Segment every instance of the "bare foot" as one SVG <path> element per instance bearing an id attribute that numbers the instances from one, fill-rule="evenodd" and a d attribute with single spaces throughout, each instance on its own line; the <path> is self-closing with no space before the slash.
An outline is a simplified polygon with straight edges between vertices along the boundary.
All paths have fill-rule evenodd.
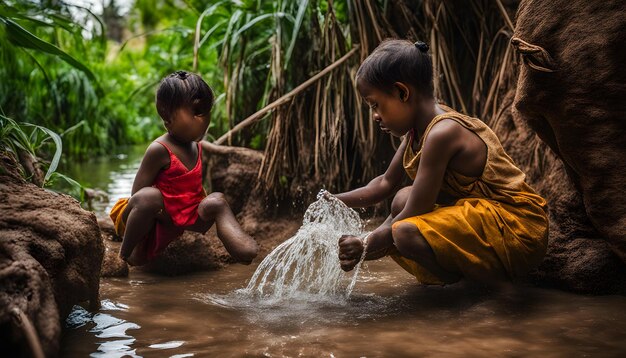
<path id="1" fill-rule="evenodd" d="M 253 259 L 258 255 L 259 247 L 257 243 L 252 237 L 248 236 L 244 241 L 237 244 L 236 246 L 232 247 L 229 253 L 235 261 L 244 265 L 248 265 L 252 263 Z"/>

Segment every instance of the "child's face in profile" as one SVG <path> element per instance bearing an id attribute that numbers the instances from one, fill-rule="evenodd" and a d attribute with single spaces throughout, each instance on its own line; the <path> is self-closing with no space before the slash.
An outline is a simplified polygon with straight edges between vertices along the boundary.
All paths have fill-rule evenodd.
<path id="1" fill-rule="evenodd" d="M 192 109 L 188 107 L 183 107 L 176 111 L 169 122 L 165 122 L 165 125 L 169 133 L 182 142 L 198 141 L 202 140 L 208 128 L 210 121 L 210 113 L 199 115 L 194 114 Z"/>
<path id="2" fill-rule="evenodd" d="M 358 79 L 357 84 L 357 88 L 361 96 L 371 109 L 373 114 L 373 118 L 378 124 L 383 132 L 392 134 L 397 137 L 403 136 L 413 127 L 414 117 L 413 109 L 406 100 L 402 100 L 402 94 L 396 87 L 390 93 L 380 90 L 362 79 Z"/>

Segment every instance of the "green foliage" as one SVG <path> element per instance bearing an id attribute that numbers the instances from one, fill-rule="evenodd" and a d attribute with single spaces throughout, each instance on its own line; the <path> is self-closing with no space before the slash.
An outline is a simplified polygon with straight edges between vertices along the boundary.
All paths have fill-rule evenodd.
<path id="1" fill-rule="evenodd" d="M 95 80 L 95 77 L 91 71 L 83 64 L 70 55 L 51 44 L 42 40 L 25 29 L 18 24 L 2 14 L 0 14 L 0 22 L 4 22 L 7 37 L 12 44 L 19 47 L 28 48 L 47 53 L 56 56 L 60 58 L 72 66 L 84 72 L 91 80 Z M 39 21 L 26 17 L 21 17 L 34 21 Z"/>
<path id="2" fill-rule="evenodd" d="M 73 21 L 69 13 L 63 10 L 43 8 L 32 2 L 19 2 L 15 4 L 3 4 L 0 11 L 0 45 L 3 49 L 0 61 L 4 66 L 0 66 L 0 106 L 7 115 L 16 118 L 28 118 L 30 122 L 57 132 L 62 132 L 71 127 L 79 128 L 79 132 L 84 131 L 96 126 L 96 120 L 84 121 L 77 115 L 92 112 L 102 94 L 95 74 L 85 63 L 85 56 L 80 53 L 90 49 L 93 54 L 99 54 L 90 47 L 86 47 L 81 32 L 83 28 Z M 69 152 L 80 152 L 81 148 L 77 147 L 70 141 Z M 98 40 L 92 39 L 93 44 L 102 44 Z M 80 122 L 84 124 L 77 127 Z"/>
<path id="3" fill-rule="evenodd" d="M 148 142 L 163 133 L 163 126 L 154 107 L 154 92 L 161 78 L 176 70 L 184 69 L 196 71 L 212 86 L 217 95 L 207 138 L 218 138 L 240 121 L 299 84 L 347 50 L 346 41 L 342 40 L 339 51 L 326 49 L 322 59 L 316 57 L 324 41 L 334 46 L 334 39 L 324 39 L 325 20 L 331 8 L 341 38 L 348 37 L 347 1 L 332 2 L 321 0 L 284 0 L 270 1 L 248 0 L 190 0 L 175 2 L 167 0 L 136 0 L 122 22 L 114 12 L 117 6 L 108 6 L 103 16 L 64 2 L 40 3 L 26 0 L 0 1 L 0 107 L 8 117 L 18 118 L 62 134 L 64 153 L 70 157 L 86 158 L 113 152 L 117 146 Z M 233 144 L 265 149 L 271 124 L 267 117 L 263 120 L 233 137 Z M 114 19 L 110 29 L 124 27 L 124 43 L 119 43 L 107 38 L 108 19 Z M 63 178 L 56 175 L 47 180 Z"/>
<path id="4" fill-rule="evenodd" d="M 38 151 L 51 139 L 55 145 L 54 155 L 52 160 L 49 164 L 44 179 L 44 184 L 56 170 L 61 156 L 62 148 L 61 137 L 56 133 L 44 127 L 27 123 L 23 123 L 19 124 L 10 118 L 0 115 L 0 144 L 2 148 L 12 154 L 17 160 L 20 156 L 21 151 L 36 157 Z M 31 128 L 30 132 L 25 128 Z"/>
<path id="5" fill-rule="evenodd" d="M 115 14 L 116 5 L 110 5 L 102 16 L 62 2 L 0 1 L 0 107 L 8 117 L 15 117 L 63 134 L 64 154 L 87 157 L 113 152 L 120 145 L 145 143 L 163 133 L 163 127 L 154 107 L 154 92 L 160 80 L 173 71 L 183 69 L 198 72 L 218 94 L 207 138 L 217 138 L 241 121 L 325 68 L 359 44 L 358 54 L 256 123 L 233 136 L 228 143 L 265 150 L 267 157 L 259 177 L 269 186 L 284 186 L 284 178 L 293 179 L 293 189 L 313 181 L 328 188 L 342 190 L 364 182 L 383 169 L 370 158 L 376 157 L 381 139 L 388 145 L 389 138 L 379 134 L 354 90 L 354 75 L 359 64 L 385 36 L 427 39 L 431 46 L 435 66 L 443 81 L 436 81 L 436 95 L 457 109 L 486 118 L 496 117 L 501 104 L 501 89 L 507 88 L 512 59 L 508 41 L 510 22 L 494 2 L 481 0 L 463 2 L 390 0 L 183 0 L 136 0 L 127 14 Z M 107 38 L 107 29 L 116 29 L 119 36 Z"/>
<path id="6" fill-rule="evenodd" d="M 71 156 L 86 157 L 110 152 L 119 145 L 149 142 L 164 131 L 154 107 L 154 91 L 160 80 L 169 73 L 181 69 L 193 70 L 201 74 L 218 94 L 208 137 L 218 137 L 237 123 L 266 104 L 273 93 L 289 90 L 307 74 L 297 66 L 302 56 L 311 56 L 301 49 L 306 48 L 311 14 L 319 14 L 327 5 L 325 1 L 304 0 L 290 1 L 226 0 L 216 1 L 198 0 L 181 2 L 137 0 L 125 17 L 125 42 L 121 44 L 107 39 L 107 19 L 79 7 L 59 2 L 44 5 L 26 0 L 16 1 L 0 1 L 0 79 L 0 106 L 9 117 L 22 118 L 58 132 L 81 124 L 71 133 L 64 137 L 64 152 Z M 268 125 L 263 123 L 235 138 L 238 144 L 263 148 Z M 77 18 L 75 9 L 86 16 Z M 277 54 L 280 58 L 276 64 L 272 64 Z"/>
<path id="7" fill-rule="evenodd" d="M 19 162 L 22 167 L 22 173 L 27 180 L 33 180 L 34 173 L 26 173 L 30 170 L 25 167 L 32 165 L 36 166 L 40 164 L 45 167 L 46 172 L 41 183 L 42 186 L 46 187 L 50 186 L 58 179 L 62 179 L 70 185 L 68 192 L 81 201 L 84 199 L 84 187 L 73 179 L 62 174 L 56 171 L 61 158 L 62 148 L 62 140 L 60 135 L 49 129 L 41 126 L 28 123 L 19 123 L 3 115 L 0 115 L 0 150 L 9 153 Z M 49 148 L 51 143 L 55 144 L 52 158 L 50 162 L 41 161 L 40 157 L 52 151 Z M 77 127 L 67 130 L 63 135 L 71 132 Z M 30 158 L 34 162 L 29 162 Z"/>

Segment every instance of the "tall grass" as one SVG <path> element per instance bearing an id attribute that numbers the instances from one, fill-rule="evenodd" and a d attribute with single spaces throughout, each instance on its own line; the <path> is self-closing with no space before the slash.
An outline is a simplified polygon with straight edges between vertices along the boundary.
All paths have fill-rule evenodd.
<path id="1" fill-rule="evenodd" d="M 8 117 L 0 114 L 0 152 L 5 152 L 12 156 L 16 161 L 23 177 L 27 180 L 41 187 L 49 186 L 56 180 L 62 180 L 69 184 L 68 191 L 78 199 L 82 201 L 84 197 L 84 190 L 83 186 L 71 178 L 56 171 L 61 157 L 62 149 L 62 139 L 60 135 L 47 128 L 29 123 L 19 123 Z M 48 151 L 53 153 L 51 160 L 47 161 L 42 159 Z"/>
<path id="2" fill-rule="evenodd" d="M 0 7 L 0 79 L 0 107 L 7 116 L 46 127 L 58 132 L 73 128 L 64 139 L 64 153 L 76 157 L 88 157 L 109 152 L 117 145 L 148 142 L 162 131 L 162 126 L 156 115 L 153 102 L 153 88 L 160 78 L 169 71 L 186 67 L 192 58 L 190 54 L 179 63 L 175 45 L 156 47 L 162 48 L 162 52 L 154 54 L 151 48 L 130 49 L 120 52 L 121 46 L 106 39 L 106 29 L 100 17 L 88 11 L 82 11 L 89 16 L 84 19 L 76 19 L 69 10 L 73 7 L 62 2 L 54 2 L 55 6 L 45 5 L 29 1 L 3 1 Z M 170 37 L 163 38 L 156 35 L 155 39 L 166 44 L 172 42 Z M 92 28 L 85 27 L 87 19 L 96 25 Z M 190 30 L 183 29 L 183 34 L 189 34 Z"/>
<path id="3" fill-rule="evenodd" d="M 240 106 L 236 99 L 244 98 L 247 103 L 256 103 L 257 109 L 284 94 L 359 45 L 359 54 L 271 113 L 270 118 L 250 130 L 257 133 L 268 130 L 264 161 L 259 174 L 259 186 L 278 198 L 290 195 L 312 195 L 322 186 L 332 191 L 340 191 L 362 184 L 384 170 L 391 158 L 393 148 L 398 142 L 379 132 L 373 124 L 367 107 L 362 104 L 355 89 L 355 73 L 360 62 L 385 38 L 393 37 L 424 40 L 430 44 L 436 73 L 435 94 L 440 100 L 465 113 L 477 116 L 494 126 L 502 109 L 507 107 L 500 100 L 512 84 L 514 59 L 509 45 L 512 29 L 511 16 L 516 9 L 505 7 L 500 1 L 472 0 L 457 2 L 434 0 L 415 1 L 401 0 L 378 1 L 368 0 L 348 0 L 344 1 L 299 1 L 295 7 L 273 7 L 273 15 L 267 12 L 257 15 L 275 19 L 274 29 L 260 31 L 262 58 L 269 56 L 269 65 L 254 72 L 248 70 L 250 53 L 244 48 L 251 42 L 243 35 L 219 50 L 223 61 L 228 113 L 232 126 L 255 110 L 247 106 Z M 230 33 L 242 33 L 247 23 L 237 14 L 229 20 Z M 255 87 L 255 77 L 268 79 L 262 95 L 249 96 L 250 87 Z M 235 144 L 246 144 L 245 134 L 230 141 Z M 299 20 L 286 30 L 291 18 Z"/>
<path id="4" fill-rule="evenodd" d="M 148 1 L 135 1 L 126 19 L 125 41 L 121 45 L 106 39 L 106 26 L 98 16 L 93 16 L 96 27 L 90 30 L 91 38 L 83 38 L 84 24 L 70 16 L 66 4 L 48 10 L 28 1 L 5 2 L 0 19 L 9 19 L 83 64 L 86 69 L 61 56 L 20 46 L 7 35 L 7 22 L 0 26 L 0 44 L 3 50 L 0 59 L 0 105 L 7 115 L 61 132 L 73 128 L 64 138 L 66 153 L 86 156 L 106 152 L 116 145 L 149 141 L 163 130 L 153 105 L 155 87 L 162 77 L 177 69 L 192 69 L 202 75 L 219 95 L 212 116 L 209 139 L 218 138 L 245 118 L 292 90 L 358 46 L 358 53 L 243 131 L 228 137 L 228 143 L 264 150 L 265 156 L 259 175 L 259 187 L 277 198 L 314 193 L 321 186 L 333 191 L 345 190 L 368 181 L 387 166 L 397 141 L 378 131 L 355 89 L 355 73 L 360 62 L 385 38 L 394 37 L 424 40 L 430 44 L 436 72 L 436 96 L 455 108 L 497 126 L 499 114 L 508 105 L 501 99 L 513 80 L 515 62 L 509 46 L 514 9 L 497 0 L 444 1 L 440 0 L 291 0 L 187 1 L 179 3 L 164 0 Z"/>

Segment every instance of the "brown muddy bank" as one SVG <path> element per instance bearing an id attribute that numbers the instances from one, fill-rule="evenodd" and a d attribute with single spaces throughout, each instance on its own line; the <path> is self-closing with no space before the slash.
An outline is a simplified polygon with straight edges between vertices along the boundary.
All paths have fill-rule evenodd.
<path id="1" fill-rule="evenodd" d="M 514 85 L 502 101 L 501 114 L 491 123 L 509 153 L 528 175 L 528 181 L 549 201 L 550 231 L 548 254 L 533 277 L 538 284 L 584 293 L 626 293 L 626 202 L 622 199 L 626 188 L 626 128 L 623 123 L 626 112 L 626 74 L 623 70 L 626 54 L 622 45 L 626 39 L 625 2 L 590 2 L 582 0 L 526 0 L 520 2 L 511 43 L 520 60 Z"/>
<path id="2" fill-rule="evenodd" d="M 100 269 L 104 248 L 95 215 L 82 209 L 77 201 L 66 195 L 54 193 L 26 182 L 22 179 L 16 162 L 10 157 L 3 154 L 0 158 L 0 232 L 0 332 L 2 352 L 5 356 L 30 355 L 31 349 L 25 338 L 27 323 L 16 321 L 15 316 L 22 313 L 24 318 L 32 323 L 44 354 L 48 356 L 54 356 L 58 353 L 61 331 L 61 320 L 67 317 L 74 305 L 88 300 L 92 309 L 99 306 Z"/>

